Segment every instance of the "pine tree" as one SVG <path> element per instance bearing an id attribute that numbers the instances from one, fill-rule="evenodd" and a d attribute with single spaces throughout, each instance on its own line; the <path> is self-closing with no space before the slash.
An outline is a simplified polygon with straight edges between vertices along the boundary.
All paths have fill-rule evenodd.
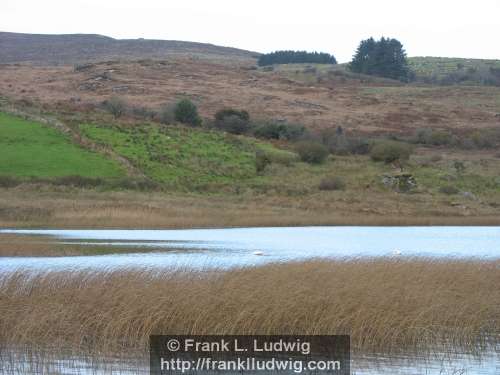
<path id="1" fill-rule="evenodd" d="M 371 38 L 361 41 L 349 66 L 351 71 L 370 75 L 375 75 L 388 78 L 403 80 L 408 80 L 410 72 L 407 63 L 406 53 L 401 42 L 395 39 L 391 39 L 382 37 L 378 42 Z"/>
<path id="2" fill-rule="evenodd" d="M 338 63 L 337 62 L 334 56 L 327 53 L 310 52 L 302 51 L 277 51 L 271 53 L 262 55 L 259 57 L 258 64 L 259 66 L 263 66 L 277 64 L 302 63 L 334 64 Z"/>

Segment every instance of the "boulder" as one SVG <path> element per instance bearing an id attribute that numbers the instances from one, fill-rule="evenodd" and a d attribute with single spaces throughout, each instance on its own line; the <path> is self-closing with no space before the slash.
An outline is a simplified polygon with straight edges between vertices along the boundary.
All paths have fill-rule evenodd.
<path id="1" fill-rule="evenodd" d="M 411 174 L 407 173 L 400 173 L 402 174 L 382 175 L 382 183 L 387 187 L 395 191 L 402 193 L 406 193 L 416 189 L 417 185 L 415 178 Z"/>

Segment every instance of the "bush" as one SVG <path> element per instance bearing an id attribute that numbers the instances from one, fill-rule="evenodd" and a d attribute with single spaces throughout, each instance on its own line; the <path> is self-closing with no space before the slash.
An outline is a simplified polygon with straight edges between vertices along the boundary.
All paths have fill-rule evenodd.
<path id="1" fill-rule="evenodd" d="M 350 137 L 345 135 L 343 130 L 340 126 L 335 129 L 328 129 L 321 132 L 321 139 L 323 144 L 329 149 L 330 153 L 337 155 L 363 155 L 369 153 L 371 145 L 371 142 L 367 139 L 359 137 Z"/>
<path id="2" fill-rule="evenodd" d="M 251 120 L 248 112 L 244 110 L 237 110 L 229 108 L 225 109 L 219 110 L 215 115 L 215 119 L 216 121 L 220 121 L 229 116 L 235 116 L 241 119 L 242 120 L 247 121 Z"/>
<path id="3" fill-rule="evenodd" d="M 340 190 L 344 190 L 346 185 L 345 184 L 344 180 L 340 177 L 336 176 L 329 176 L 331 177 L 326 177 L 320 182 L 319 187 L 320 190 L 331 191 Z"/>
<path id="4" fill-rule="evenodd" d="M 299 156 L 296 153 L 286 150 L 261 145 L 257 153 L 259 153 L 261 158 L 265 157 L 269 163 L 278 164 L 289 166 L 293 164 L 299 160 Z"/>
<path id="5" fill-rule="evenodd" d="M 446 130 L 442 130 L 438 129 L 437 130 L 425 128 L 423 129 L 418 129 L 415 133 L 414 139 L 415 143 L 421 144 L 438 146 L 443 145 L 449 145 L 454 143 L 455 139 L 452 133 Z"/>
<path id="6" fill-rule="evenodd" d="M 465 172 L 466 167 L 464 163 L 461 161 L 454 161 L 453 166 L 457 174 L 461 174 Z"/>
<path id="7" fill-rule="evenodd" d="M 453 143 L 453 135 L 449 131 L 443 130 L 435 130 L 437 131 L 433 131 L 430 137 L 429 143 L 433 145 L 439 146 L 442 145 L 449 145 Z"/>
<path id="8" fill-rule="evenodd" d="M 443 194 L 450 195 L 454 195 L 459 193 L 459 189 L 453 186 L 443 186 L 439 188 L 439 192 Z"/>
<path id="9" fill-rule="evenodd" d="M 306 128 L 302 125 L 298 124 L 291 124 L 283 123 L 279 124 L 272 122 L 266 123 L 257 126 L 254 132 L 254 135 L 259 138 L 270 139 L 281 139 L 293 141 L 298 140 L 306 136 L 307 132 Z"/>
<path id="10" fill-rule="evenodd" d="M 370 153 L 372 160 L 377 161 L 382 161 L 386 163 L 391 163 L 397 161 L 404 161 L 408 160 L 412 152 L 412 148 L 408 145 L 402 143 L 391 141 L 386 141 L 377 143 L 373 146 Z"/>
<path id="11" fill-rule="evenodd" d="M 214 126 L 219 129 L 233 134 L 242 134 L 246 133 L 250 130 L 251 126 L 250 121 L 250 117 L 247 111 L 240 111 L 232 109 L 224 109 L 217 112 L 215 116 Z"/>
<path id="12" fill-rule="evenodd" d="M 104 108 L 109 112 L 116 118 L 122 117 L 121 116 L 125 113 L 127 109 L 127 105 L 125 101 L 122 99 L 118 97 L 113 97 L 103 102 Z"/>
<path id="13" fill-rule="evenodd" d="M 256 169 L 257 173 L 259 173 L 263 172 L 268 165 L 272 163 L 267 153 L 262 150 L 257 150 L 256 153 L 256 157 L 255 161 L 256 165 Z"/>
<path id="14" fill-rule="evenodd" d="M 201 118 L 198 114 L 197 108 L 195 104 L 188 99 L 183 99 L 176 104 L 174 111 L 175 120 L 181 123 L 186 124 L 193 126 L 199 126 L 202 122 Z"/>
<path id="15" fill-rule="evenodd" d="M 159 119 L 159 121 L 163 124 L 171 124 L 175 123 L 176 119 L 175 114 L 175 105 L 170 104 L 166 104 L 161 107 L 161 108 L 158 115 Z"/>
<path id="16" fill-rule="evenodd" d="M 326 147 L 320 143 L 311 141 L 304 141 L 296 144 L 295 148 L 300 157 L 302 161 L 312 164 L 318 164 L 324 162 L 327 157 L 329 153 Z"/>
<path id="17" fill-rule="evenodd" d="M 156 111 L 149 109 L 146 107 L 140 106 L 142 107 L 133 107 L 131 111 L 132 115 L 137 118 L 141 119 L 150 120 L 154 119 L 158 115 Z"/>
<path id="18" fill-rule="evenodd" d="M 483 131 L 478 131 L 480 130 L 473 132 L 469 137 L 475 147 L 481 149 L 486 149 L 495 147 L 499 137 L 498 134 L 494 134 L 493 132 Z"/>
<path id="19" fill-rule="evenodd" d="M 266 123 L 260 125 L 255 129 L 254 134 L 255 136 L 259 138 L 270 139 L 280 139 L 281 129 L 281 125 L 280 125 L 273 123 Z"/>
<path id="20" fill-rule="evenodd" d="M 280 138 L 287 140 L 292 141 L 298 140 L 305 137 L 307 134 L 307 130 L 303 125 L 299 124 L 282 124 Z"/>

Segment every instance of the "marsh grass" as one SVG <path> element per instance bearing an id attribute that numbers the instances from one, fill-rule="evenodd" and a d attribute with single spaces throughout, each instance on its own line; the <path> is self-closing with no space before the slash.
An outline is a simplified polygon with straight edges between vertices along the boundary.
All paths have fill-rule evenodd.
<path id="1" fill-rule="evenodd" d="M 0 257 L 51 257 L 74 256 L 88 256 L 114 254 L 145 253 L 175 251 L 179 249 L 169 248 L 169 249 L 146 246 L 122 245 L 116 245 L 111 246 L 107 245 L 94 244 L 88 240 L 85 244 L 74 242 L 66 241 L 62 243 L 46 236 L 20 235 L 3 234 L 0 234 Z"/>
<path id="2" fill-rule="evenodd" d="M 498 335 L 500 310 L 500 278 L 499 261 L 432 260 L 424 259 L 387 259 L 311 261 L 223 271 L 152 270 L 125 270 L 102 272 L 84 271 L 73 273 L 62 272 L 30 273 L 24 270 L 0 276 L 0 346 L 5 347 L 34 347 L 94 354 L 129 352 L 145 353 L 150 334 L 350 334 L 353 346 L 357 351 L 380 350 L 387 352 L 402 350 L 415 350 L 442 345 L 474 352 L 490 336 Z"/>
<path id="3" fill-rule="evenodd" d="M 346 178 L 345 173 L 339 172 L 349 189 L 331 192 L 318 190 L 318 185 L 323 177 L 321 168 L 317 176 L 307 176 L 314 186 L 297 185 L 288 187 L 279 183 L 260 194 L 249 193 L 242 188 L 241 194 L 212 194 L 208 195 L 149 193 L 132 191 L 122 192 L 99 192 L 80 190 L 66 190 L 54 191 L 52 186 L 46 190 L 42 187 L 38 190 L 24 187 L 17 189 L 0 189 L 0 226 L 6 228 L 127 228 L 142 229 L 237 227 L 259 226 L 349 225 L 498 225 L 500 221 L 498 213 L 498 197 L 492 197 L 489 205 L 459 197 L 455 199 L 467 205 L 467 210 L 449 204 L 440 193 L 434 197 L 423 194 L 387 196 L 387 191 L 378 191 L 377 187 L 369 191 L 361 191 L 355 187 L 356 181 L 353 177 Z M 312 193 L 304 194 L 299 193 L 309 189 Z"/>

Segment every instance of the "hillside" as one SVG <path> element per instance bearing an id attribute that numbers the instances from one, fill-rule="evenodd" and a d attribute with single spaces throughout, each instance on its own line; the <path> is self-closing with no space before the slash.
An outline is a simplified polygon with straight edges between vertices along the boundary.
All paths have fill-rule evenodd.
<path id="1" fill-rule="evenodd" d="M 99 111 L 101 103 L 113 96 L 119 96 L 133 106 L 157 110 L 166 104 L 173 103 L 181 98 L 188 97 L 198 105 L 202 116 L 212 118 L 215 112 L 224 107 L 246 109 L 254 119 L 274 119 L 280 121 L 298 122 L 315 129 L 334 128 L 340 125 L 347 130 L 359 133 L 413 133 L 416 129 L 429 127 L 453 129 L 459 132 L 470 130 L 472 126 L 476 129 L 498 127 L 500 119 L 498 101 L 500 97 L 500 88 L 472 86 L 405 85 L 399 82 L 348 73 L 338 67 L 295 64 L 269 69 L 257 69 L 252 63 L 237 61 L 218 61 L 181 57 L 171 57 L 164 60 L 146 60 L 131 62 L 106 62 L 93 64 L 83 69 L 75 70 L 72 66 L 44 67 L 4 65 L 0 67 L 0 96 L 36 106 L 42 105 L 53 110 L 78 111 Z"/>
<path id="2" fill-rule="evenodd" d="M 455 58 L 433 57 L 412 57 L 408 59 L 410 67 L 414 71 L 417 81 L 431 83 L 448 85 L 455 84 L 465 84 L 474 85 L 472 84 L 500 86 L 500 60 L 475 59 Z"/>
<path id="3" fill-rule="evenodd" d="M 472 223 L 471 217 L 478 217 L 476 223 L 498 223 L 500 158 L 495 157 L 495 150 L 466 150 L 436 147 L 418 147 L 404 170 L 416 179 L 418 186 L 414 194 L 397 194 L 384 183 L 383 176 L 395 173 L 394 165 L 372 161 L 368 155 L 336 155 L 317 165 L 300 162 L 291 144 L 276 145 L 248 136 L 236 136 L 208 129 L 195 129 L 180 125 L 118 122 L 102 116 L 100 123 L 80 122 L 76 116 L 72 129 L 101 147 L 99 153 L 81 146 L 80 138 L 68 138 L 50 126 L 0 113 L 0 226 L 114 227 L 142 227 L 240 225 L 321 225 L 337 223 L 420 223 Z M 259 173 L 257 167 L 257 152 L 264 152 L 270 163 Z M 325 179 L 339 179 L 340 185 L 323 187 Z M 124 175 L 130 164 L 138 173 Z M 464 165 L 463 172 L 456 172 L 456 163 Z"/>
<path id="4" fill-rule="evenodd" d="M 202 57 L 240 59 L 250 59 L 259 54 L 257 53 L 234 48 L 216 46 L 211 44 L 166 40 L 131 39 L 125 40 L 115 39 L 100 35 L 83 34 L 61 35 L 49 35 L 0 32 L 0 64 L 13 63 L 31 63 L 45 65 L 79 64 L 92 61 L 148 59 L 150 58 L 159 59 L 174 55 L 188 55 Z"/>
<path id="5" fill-rule="evenodd" d="M 263 225 L 262 212 L 269 212 L 269 225 L 290 224 L 321 224 L 346 223 L 346 217 L 353 218 L 352 223 L 381 223 L 380 218 L 401 225 L 401 216 L 413 223 L 470 223 L 470 217 L 476 217 L 479 223 L 497 223 L 499 199 L 500 87 L 486 86 L 480 81 L 463 81 L 452 85 L 421 79 L 426 76 L 453 76 L 455 69 L 471 73 L 471 68 L 482 66 L 482 71 L 494 72 L 496 66 L 482 61 L 461 62 L 426 58 L 409 60 L 418 70 L 419 82 L 407 83 L 349 72 L 343 65 L 293 64 L 258 67 L 254 58 L 212 54 L 196 55 L 178 52 L 162 58 L 121 59 L 71 65 L 0 64 L 0 110 L 23 115 L 30 114 L 35 122 L 52 118 L 64 125 L 63 135 L 46 134 L 50 129 L 39 124 L 36 131 L 24 131 L 28 125 L 11 118 L 4 125 L 3 160 L 0 181 L 6 195 L 0 202 L 0 224 L 8 225 L 50 223 L 60 225 L 92 226 L 97 224 L 125 227 L 179 225 L 177 221 L 153 214 L 167 195 L 176 202 L 173 215 L 187 207 L 181 194 L 186 194 L 200 226 L 213 225 L 212 204 L 229 212 L 219 225 Z M 266 140 L 255 132 L 239 136 L 226 134 L 213 128 L 214 113 L 224 108 L 247 110 L 254 126 L 269 124 L 281 126 L 302 125 L 309 130 L 311 139 L 325 143 L 333 154 L 323 164 L 311 165 L 300 161 L 293 142 L 285 138 Z M 388 138 L 402 142 L 414 152 L 403 170 L 418 182 L 414 194 L 395 194 L 385 176 L 400 173 L 398 166 L 374 161 L 369 155 L 354 150 L 366 140 L 373 142 Z M 204 120 L 202 128 L 196 129 L 162 120 L 162 112 L 184 98 L 190 99 L 197 107 Z M 73 188 L 87 191 L 92 202 L 102 193 L 102 207 L 82 213 L 79 207 L 69 208 L 62 197 L 54 211 L 54 198 L 62 191 L 72 200 Z M 116 120 L 107 110 L 106 103 L 111 97 L 123 103 L 126 114 Z M 349 140 L 330 139 L 340 126 Z M 38 189 L 49 192 L 41 209 Z M 29 199 L 16 199 L 17 191 L 25 191 Z M 154 194 L 154 203 L 143 203 L 149 193 Z M 108 199 L 118 200 L 110 210 Z M 78 53 L 70 47 L 68 54 Z"/>

